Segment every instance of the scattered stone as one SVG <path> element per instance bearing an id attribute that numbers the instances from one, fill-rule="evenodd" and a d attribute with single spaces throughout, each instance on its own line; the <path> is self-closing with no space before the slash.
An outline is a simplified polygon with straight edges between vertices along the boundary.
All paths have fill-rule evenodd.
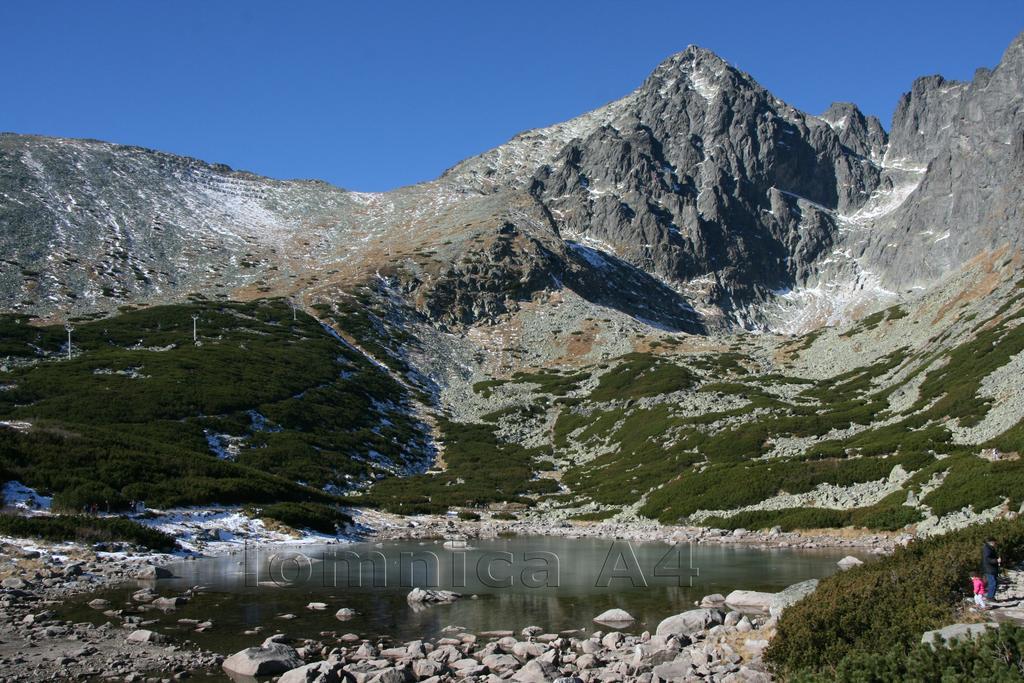
<path id="1" fill-rule="evenodd" d="M 136 578 L 141 579 L 150 579 L 148 580 L 158 579 L 173 578 L 173 573 L 165 568 L 154 565 L 147 565 L 136 574 Z"/>
<path id="2" fill-rule="evenodd" d="M 819 583 L 819 579 L 812 579 L 794 584 L 779 592 L 774 594 L 773 598 L 770 604 L 769 613 L 771 616 L 776 617 L 789 607 L 798 602 L 808 595 L 815 591 Z"/>
<path id="3" fill-rule="evenodd" d="M 704 608 L 711 607 L 719 607 L 725 604 L 725 596 L 718 594 L 712 594 L 703 597 L 699 606 Z"/>
<path id="4" fill-rule="evenodd" d="M 702 608 L 684 612 L 667 618 L 660 622 L 656 630 L 656 635 L 662 636 L 673 635 L 688 637 L 712 627 L 723 623 L 724 614 L 721 610 L 710 608 Z"/>
<path id="5" fill-rule="evenodd" d="M 767 614 L 770 610 L 775 594 L 766 592 L 741 590 L 734 590 L 726 596 L 725 603 L 730 607 L 745 612 L 754 611 Z"/>
<path id="6" fill-rule="evenodd" d="M 998 628 L 998 624 L 994 622 L 986 622 L 984 623 L 957 623 L 935 630 L 925 632 L 922 636 L 921 642 L 934 647 L 948 643 L 976 638 L 992 628 Z"/>
<path id="7" fill-rule="evenodd" d="M 223 662 L 222 667 L 226 673 L 241 676 L 267 676 L 281 674 L 304 665 L 295 649 L 288 645 L 278 642 L 265 642 L 263 646 L 247 648 L 232 655 Z"/>
<path id="8" fill-rule="evenodd" d="M 278 683 L 341 683 L 350 680 L 342 670 L 343 662 L 337 661 L 321 661 L 292 669 L 286 672 L 278 679 Z"/>
<path id="9" fill-rule="evenodd" d="M 145 629 L 140 629 L 134 631 L 126 637 L 127 642 L 144 643 L 164 643 L 168 641 L 167 637 L 163 635 L 153 631 Z"/>
<path id="10" fill-rule="evenodd" d="M 863 561 L 853 556 L 846 556 L 837 562 L 837 564 L 843 571 L 848 570 L 856 566 L 863 564 Z"/>
<path id="11" fill-rule="evenodd" d="M 178 596 L 174 597 L 158 597 L 150 603 L 155 607 L 162 610 L 171 610 L 184 605 L 189 601 L 186 598 Z"/>
<path id="12" fill-rule="evenodd" d="M 407 596 L 407 602 L 419 604 L 428 603 L 448 603 L 453 602 L 462 597 L 462 594 L 449 591 L 428 589 L 414 588 Z"/>
<path id="13" fill-rule="evenodd" d="M 327 609 L 327 604 L 323 602 L 309 602 L 306 607 L 308 610 L 317 611 L 323 611 Z"/>
<path id="14" fill-rule="evenodd" d="M 512 675 L 511 679 L 523 683 L 547 683 L 559 675 L 556 668 L 549 663 L 536 659 L 528 661 L 524 667 Z"/>
<path id="15" fill-rule="evenodd" d="M 624 610 L 615 608 L 617 609 L 610 609 L 602 613 L 593 619 L 594 622 L 604 625 L 625 625 L 636 621 L 629 613 Z"/>

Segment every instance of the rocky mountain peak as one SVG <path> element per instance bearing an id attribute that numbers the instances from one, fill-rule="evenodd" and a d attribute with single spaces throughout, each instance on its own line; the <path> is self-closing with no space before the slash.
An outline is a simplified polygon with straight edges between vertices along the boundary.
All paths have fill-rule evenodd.
<path id="1" fill-rule="evenodd" d="M 140 149 L 28 136 L 0 136 L 0 243 L 8 260 L 0 273 L 0 291 L 10 308 L 43 313 L 61 309 L 109 309 L 127 301 L 171 298 L 189 291 L 261 293 L 347 286 L 379 272 L 406 273 L 403 288 L 427 317 L 451 326 L 472 325 L 514 314 L 517 300 L 540 300 L 546 291 L 574 287 L 585 299 L 637 312 L 651 286 L 659 287 L 658 324 L 692 328 L 692 310 L 730 326 L 778 328 L 779 309 L 818 309 L 809 325 L 833 319 L 836 309 L 871 306 L 915 287 L 926 287 L 986 249 L 1017 241 L 1024 154 L 1024 34 L 1011 44 L 997 69 L 980 70 L 971 84 L 930 76 L 918 79 L 898 103 L 890 133 L 850 102 L 839 102 L 817 117 L 792 107 L 711 51 L 693 45 L 666 59 L 631 94 L 571 120 L 521 133 L 507 143 L 453 166 L 436 181 L 387 193 L 350 193 L 318 183 L 274 181 L 213 165 Z"/>
<path id="2" fill-rule="evenodd" d="M 888 136 L 878 118 L 874 116 L 865 116 L 855 104 L 847 102 L 835 102 L 821 116 L 838 135 L 841 143 L 855 153 L 875 161 L 880 160 L 885 150 L 888 140 Z"/>

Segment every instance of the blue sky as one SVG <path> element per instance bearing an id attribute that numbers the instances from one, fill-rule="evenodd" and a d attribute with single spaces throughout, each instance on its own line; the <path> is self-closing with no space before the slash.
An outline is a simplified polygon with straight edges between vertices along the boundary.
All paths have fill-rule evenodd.
<path id="1" fill-rule="evenodd" d="M 10 0 L 0 8 L 5 35 L 0 43 L 0 130 L 110 140 L 188 155 L 279 178 L 319 178 L 350 189 L 381 190 L 432 178 L 459 160 L 501 143 L 519 131 L 564 120 L 629 93 L 662 59 L 692 43 L 710 48 L 795 106 L 816 114 L 838 99 L 853 101 L 888 124 L 898 98 L 916 76 L 936 73 L 967 80 L 978 66 L 994 66 L 1011 39 L 1024 28 L 1024 2 L 1018 0 L 977 2 L 970 11 L 963 2 L 721 2 L 717 1 L 557 2 L 297 2 L 58 2 Z"/>

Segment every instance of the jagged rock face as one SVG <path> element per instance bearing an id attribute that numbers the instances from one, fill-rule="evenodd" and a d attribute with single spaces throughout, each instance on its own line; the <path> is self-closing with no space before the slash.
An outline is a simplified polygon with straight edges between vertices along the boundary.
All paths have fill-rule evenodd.
<path id="1" fill-rule="evenodd" d="M 869 157 L 880 156 L 886 138 L 877 120 L 869 120 L 849 104 L 829 111 L 850 124 L 837 127 L 825 120 L 807 116 L 779 102 L 753 80 L 704 50 L 691 48 L 660 65 L 612 121 L 569 143 L 554 160 L 536 172 L 532 192 L 549 208 L 564 236 L 603 245 L 636 266 L 680 283 L 708 275 L 715 279 L 711 297 L 721 307 L 766 296 L 768 291 L 805 282 L 813 266 L 833 245 L 836 226 L 827 211 L 855 211 L 879 183 L 880 173 Z"/>
<path id="2" fill-rule="evenodd" d="M 458 252 L 458 259 L 430 273 L 422 273 L 418 276 L 398 275 L 402 287 L 414 301 L 417 310 L 443 327 L 451 329 L 479 322 L 494 322 L 547 292 L 566 287 L 590 302 L 620 310 L 671 329 L 700 332 L 704 329 L 692 307 L 685 298 L 645 272 L 612 256 L 579 244 L 563 242 L 552 230 L 539 229 L 536 222 L 520 219 L 519 223 L 507 218 L 491 231 L 483 230 L 473 241 L 474 247 Z"/>
<path id="3" fill-rule="evenodd" d="M 351 193 L 322 183 L 272 180 L 173 155 L 91 141 L 0 135 L 0 299 L 3 307 L 43 314 L 113 308 L 122 303 L 179 300 L 191 291 L 228 297 L 304 292 L 319 301 L 382 273 L 397 276 L 407 297 L 432 320 L 449 327 L 495 321 L 545 291 L 569 287 L 585 298 L 678 329 L 700 329 L 710 323 L 797 330 L 823 323 L 842 311 L 888 303 L 909 288 L 928 287 L 982 252 L 1021 246 L 1020 209 L 1024 184 L 1024 36 L 1016 38 L 996 70 L 979 70 L 972 83 L 953 83 L 936 76 L 919 79 L 898 105 L 890 134 L 850 103 L 836 103 L 820 116 L 807 115 L 779 101 L 750 77 L 705 50 L 692 47 L 660 64 L 633 94 L 565 123 L 520 134 L 508 143 L 458 164 L 436 181 L 385 193 Z"/>
<path id="4" fill-rule="evenodd" d="M 837 134 L 841 143 L 853 153 L 874 161 L 879 161 L 887 148 L 888 136 L 877 117 L 871 116 L 867 117 L 852 103 L 839 102 L 834 104 L 821 116 Z"/>
<path id="5" fill-rule="evenodd" d="M 971 83 L 953 83 L 936 76 L 918 79 L 897 108 L 885 163 L 911 165 L 925 169 L 916 188 L 896 210 L 876 227 L 875 232 L 863 247 L 863 260 L 881 270 L 893 288 L 928 287 L 946 273 L 982 253 L 1008 247 L 1012 252 L 1024 246 L 1022 203 L 1024 196 L 1024 33 L 1012 43 L 995 70 L 979 69 Z"/>
<path id="6" fill-rule="evenodd" d="M 563 268 L 562 261 L 537 239 L 522 235 L 513 223 L 505 221 L 491 237 L 489 243 L 473 250 L 464 252 L 458 261 L 447 266 L 436 276 L 426 283 L 409 283 L 406 288 L 415 291 L 417 309 L 432 319 L 449 327 L 481 321 L 492 321 L 518 307 L 518 302 L 530 299 L 534 293 L 554 285 Z"/>

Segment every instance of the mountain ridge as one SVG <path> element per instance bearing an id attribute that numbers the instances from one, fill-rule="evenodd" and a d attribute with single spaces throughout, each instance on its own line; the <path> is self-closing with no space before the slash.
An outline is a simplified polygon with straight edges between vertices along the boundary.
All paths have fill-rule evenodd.
<path id="1" fill-rule="evenodd" d="M 1018 167 L 1018 161 L 974 162 L 999 152 L 993 132 L 970 125 L 971 110 L 1000 110 L 1007 130 L 1020 118 L 1021 35 L 994 70 L 979 69 L 974 81 L 959 83 L 932 76 L 919 78 L 901 98 L 890 131 L 850 103 L 835 103 L 818 117 L 791 107 L 709 50 L 692 45 L 662 61 L 631 94 L 563 123 L 518 134 L 504 144 L 453 165 L 434 180 L 384 193 L 358 193 L 313 180 L 275 180 L 220 165 L 131 146 L 10 134 L 0 136 L 3 246 L 9 257 L 0 284 L 4 307 L 59 317 L 64 311 L 111 310 L 127 300 L 178 301 L 191 291 L 219 291 L 230 297 L 317 291 L 331 297 L 383 270 L 394 272 L 419 310 L 444 326 L 470 325 L 513 314 L 523 300 L 564 286 L 568 272 L 587 282 L 606 279 L 597 264 L 608 260 L 623 264 L 611 287 L 626 291 L 637 278 L 663 283 L 667 297 L 655 318 L 686 320 L 685 310 L 696 310 L 705 329 L 804 330 L 898 301 L 1008 236 L 1012 242 L 1013 201 L 1004 202 L 1002 215 L 982 214 L 981 202 L 943 203 L 934 188 L 963 166 L 987 169 L 977 185 L 999 181 L 1009 197 L 1016 174 L 1001 178 L 996 166 Z M 485 280 L 462 272 L 460 263 L 486 265 L 492 282 L 525 282 L 510 295 L 476 307 L 457 302 L 489 290 Z M 962 218 L 972 225 L 955 249 L 936 250 L 924 239 L 941 212 L 945 224 Z M 514 264 L 497 264 L 488 249 L 477 250 L 475 240 L 497 245 L 510 224 L 517 235 Z M 952 149 L 952 129 L 969 140 Z M 434 266 L 414 254 L 436 253 Z"/>

